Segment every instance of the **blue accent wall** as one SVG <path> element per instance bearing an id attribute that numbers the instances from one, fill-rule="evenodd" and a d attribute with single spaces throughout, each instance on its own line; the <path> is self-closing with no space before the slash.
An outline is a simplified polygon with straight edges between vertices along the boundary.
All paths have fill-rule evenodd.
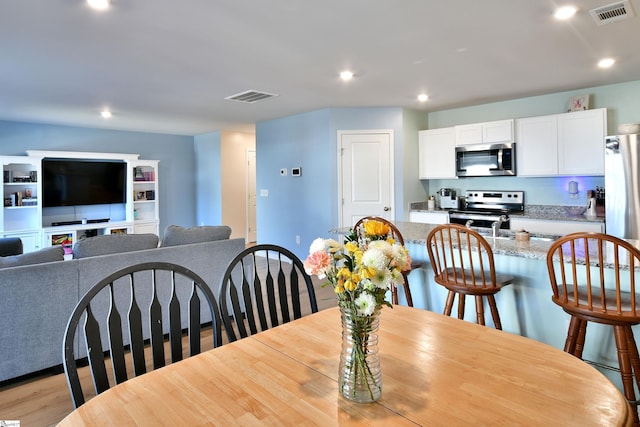
<path id="1" fill-rule="evenodd" d="M 195 170 L 196 176 L 196 219 L 198 225 L 217 225 L 222 223 L 222 201 L 221 166 L 221 136 L 220 132 L 207 133 L 209 134 L 198 135 L 194 137 L 194 146 L 196 166 Z"/>
<path id="2" fill-rule="evenodd" d="M 196 200 L 195 196 L 196 180 L 193 137 L 185 136 L 76 127 L 6 121 L 0 121 L 0 155 L 25 155 L 26 150 L 78 151 L 140 154 L 140 159 L 159 160 L 159 172 L 160 228 L 161 233 L 167 225 L 172 224 L 187 226 L 196 225 Z"/>
<path id="3" fill-rule="evenodd" d="M 403 134 L 407 128 L 407 123 L 403 123 L 403 108 L 343 108 L 325 109 L 256 124 L 257 187 L 257 221 L 258 243 L 278 244 L 291 250 L 302 259 L 306 258 L 310 244 L 317 237 L 337 237 L 328 235 L 328 230 L 338 226 L 338 174 L 337 131 L 342 130 L 366 130 L 377 129 L 394 130 L 395 217 L 403 218 L 405 201 L 403 190 L 404 163 Z M 291 167 L 302 167 L 302 177 L 291 177 Z M 288 169 L 288 176 L 279 175 L 282 168 Z M 261 191 L 268 191 L 268 197 L 261 196 Z M 300 236 L 300 244 L 296 244 L 296 236 Z"/>

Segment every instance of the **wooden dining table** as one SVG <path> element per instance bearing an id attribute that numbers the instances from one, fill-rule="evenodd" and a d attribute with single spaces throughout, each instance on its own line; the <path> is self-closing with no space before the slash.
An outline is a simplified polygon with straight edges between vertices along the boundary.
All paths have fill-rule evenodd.
<path id="1" fill-rule="evenodd" d="M 340 313 L 337 308 L 330 308 L 131 379 L 93 398 L 67 416 L 58 426 L 261 425 L 347 425 L 351 426 L 402 425 L 454 426 L 458 425 L 547 426 L 626 426 L 632 423 L 631 408 L 619 390 L 596 369 L 577 358 L 545 344 L 505 332 L 423 310 L 401 306 L 382 309 L 379 334 L 379 347 L 383 377 L 382 395 L 379 401 L 369 404 L 352 403 L 338 394 L 338 369 L 341 341 Z"/>

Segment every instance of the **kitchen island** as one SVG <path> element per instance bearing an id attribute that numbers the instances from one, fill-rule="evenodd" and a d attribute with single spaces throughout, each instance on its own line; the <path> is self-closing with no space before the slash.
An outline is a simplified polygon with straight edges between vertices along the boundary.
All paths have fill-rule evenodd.
<path id="1" fill-rule="evenodd" d="M 563 349 L 570 318 L 566 313 L 551 300 L 552 292 L 546 262 L 547 251 L 557 236 L 538 236 L 534 234 L 529 242 L 520 242 L 512 238 L 514 232 L 501 229 L 499 238 L 485 237 L 492 247 L 497 272 L 514 276 L 514 282 L 504 288 L 495 296 L 501 318 L 503 331 L 527 337 Z M 447 290 L 434 281 L 426 244 L 426 237 L 436 225 L 430 224 L 395 221 L 394 223 L 403 235 L 409 253 L 414 261 L 422 261 L 422 267 L 412 271 L 409 278 L 414 307 L 442 313 L 445 305 Z M 612 328 L 591 322 L 588 328 L 586 344 L 583 355 L 584 359 L 595 363 L 609 379 L 622 389 L 619 373 L 611 369 L 617 369 L 618 363 Z M 475 306 L 472 299 L 466 303 L 465 320 L 475 322 Z M 403 289 L 399 286 L 398 293 L 400 304 L 406 304 Z M 330 232 L 337 234 L 345 234 L 349 229 L 337 229 Z M 493 327 L 491 319 L 487 319 L 487 326 Z M 640 242 L 634 241 L 635 246 L 640 247 Z"/>

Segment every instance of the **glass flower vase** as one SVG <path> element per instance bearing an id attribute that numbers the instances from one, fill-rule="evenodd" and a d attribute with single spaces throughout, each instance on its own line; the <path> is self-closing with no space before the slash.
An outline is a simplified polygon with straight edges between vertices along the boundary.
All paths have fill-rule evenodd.
<path id="1" fill-rule="evenodd" d="M 377 308 L 370 316 L 359 316 L 353 313 L 350 309 L 341 307 L 342 337 L 342 344 L 339 368 L 339 393 L 348 400 L 360 403 L 367 403 L 376 401 L 380 398 L 382 389 L 382 375 L 378 347 L 378 333 L 380 314 L 380 308 Z"/>

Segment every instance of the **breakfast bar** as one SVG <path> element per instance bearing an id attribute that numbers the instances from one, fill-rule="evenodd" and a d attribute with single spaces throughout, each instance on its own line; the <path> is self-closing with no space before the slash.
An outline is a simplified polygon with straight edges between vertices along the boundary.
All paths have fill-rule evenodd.
<path id="1" fill-rule="evenodd" d="M 502 330 L 548 344 L 559 349 L 564 348 L 570 316 L 551 301 L 552 292 L 546 262 L 547 251 L 557 236 L 532 234 L 529 241 L 516 241 L 514 231 L 501 230 L 498 237 L 494 238 L 489 234 L 484 237 L 490 244 L 494 254 L 496 269 L 499 273 L 514 276 L 516 280 L 512 284 L 503 288 L 495 297 L 500 313 Z M 403 236 L 406 246 L 413 260 L 422 262 L 422 267 L 411 271 L 409 278 L 414 307 L 441 313 L 444 309 L 447 293 L 445 288 L 435 283 L 426 246 L 426 237 L 436 225 L 421 223 L 394 221 Z M 595 324 L 589 326 L 587 343 L 583 355 L 584 359 L 595 364 L 607 378 L 621 387 L 620 375 L 617 371 L 618 361 L 611 328 L 603 325 Z M 470 302 L 465 307 L 465 320 L 475 322 L 475 305 Z M 403 291 L 400 286 L 398 292 L 400 303 L 406 304 Z M 330 231 L 339 234 L 345 233 L 347 229 L 338 229 Z M 493 323 L 487 318 L 487 325 L 492 327 Z M 634 241 L 637 247 L 640 242 Z"/>

